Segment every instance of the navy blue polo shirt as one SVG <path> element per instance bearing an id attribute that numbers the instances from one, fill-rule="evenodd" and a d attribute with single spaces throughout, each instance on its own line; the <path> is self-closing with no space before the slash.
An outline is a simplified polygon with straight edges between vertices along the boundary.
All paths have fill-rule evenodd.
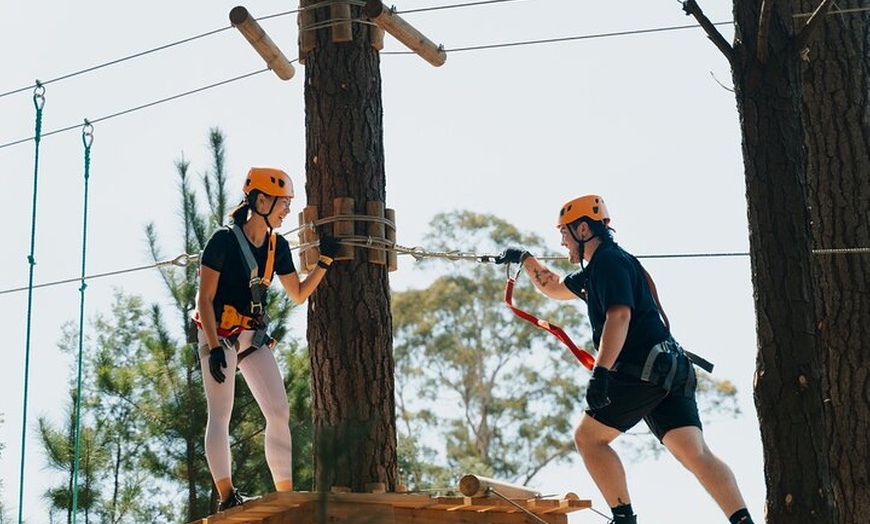
<path id="1" fill-rule="evenodd" d="M 569 290 L 586 301 L 590 323 L 592 327 L 594 345 L 598 349 L 607 311 L 611 307 L 623 305 L 631 308 L 631 316 L 626 340 L 617 360 L 619 362 L 643 364 L 650 349 L 656 344 L 666 339 L 669 335 L 658 309 L 641 265 L 638 260 L 611 240 L 607 240 L 599 245 L 585 269 L 568 274 L 564 281 Z"/>

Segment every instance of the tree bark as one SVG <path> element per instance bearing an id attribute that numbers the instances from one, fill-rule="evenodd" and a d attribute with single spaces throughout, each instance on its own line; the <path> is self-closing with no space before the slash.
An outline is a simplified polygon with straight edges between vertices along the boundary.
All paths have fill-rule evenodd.
<path id="1" fill-rule="evenodd" d="M 752 276 L 754 286 L 758 344 L 755 395 L 764 452 L 767 493 L 767 519 L 770 524 L 837 523 L 827 456 L 829 442 L 824 419 L 821 385 L 821 361 L 815 323 L 810 226 L 806 200 L 806 158 L 801 110 L 800 56 L 793 44 L 792 4 L 788 2 L 773 3 L 764 32 L 765 53 L 758 54 L 760 6 L 759 1 L 734 0 L 736 31 L 732 66 L 743 139 Z"/>
<path id="2" fill-rule="evenodd" d="M 870 15 L 853 14 L 827 16 L 809 42 L 809 59 L 803 70 L 803 105 L 808 159 L 807 175 L 814 247 L 818 250 L 870 247 L 870 90 Z M 832 475 L 833 493 L 841 524 L 870 521 L 870 417 L 868 413 L 868 380 L 870 368 L 870 253 L 820 253 L 813 257 L 815 277 L 820 353 L 825 371 L 823 392 L 829 444 L 827 449 Z M 800 9 L 805 12 L 815 8 L 813 2 L 803 1 Z"/>
<path id="3" fill-rule="evenodd" d="M 349 487 L 354 491 L 364 491 L 367 483 L 384 483 L 391 492 L 397 483 L 397 473 L 392 324 L 387 267 L 367 262 L 365 250 L 357 248 L 354 260 L 336 260 L 308 304 L 308 341 L 311 355 L 313 420 L 315 429 L 316 469 L 316 490 L 327 491 L 334 486 Z M 332 41 L 330 27 L 315 31 L 316 45 L 305 57 L 307 204 L 317 206 L 320 218 L 336 215 L 332 200 L 341 197 L 354 199 L 354 214 L 365 215 L 367 201 L 385 202 L 385 184 L 381 87 L 378 52 L 369 43 L 367 25 L 353 24 L 353 41 L 336 43 Z M 329 6 L 315 10 L 315 19 L 319 23 L 329 20 Z M 366 235 L 366 222 L 356 222 L 356 235 Z M 361 18 L 361 8 L 352 5 L 352 18 Z M 333 233 L 328 225 L 323 232 Z"/>

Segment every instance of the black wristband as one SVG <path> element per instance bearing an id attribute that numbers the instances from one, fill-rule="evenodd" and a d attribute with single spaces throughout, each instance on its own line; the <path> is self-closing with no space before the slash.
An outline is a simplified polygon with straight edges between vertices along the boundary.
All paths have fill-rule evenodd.
<path id="1" fill-rule="evenodd" d="M 329 264 L 323 261 L 324 260 L 319 260 L 317 263 L 317 267 L 324 268 L 322 269 L 328 270 L 331 264 Z"/>

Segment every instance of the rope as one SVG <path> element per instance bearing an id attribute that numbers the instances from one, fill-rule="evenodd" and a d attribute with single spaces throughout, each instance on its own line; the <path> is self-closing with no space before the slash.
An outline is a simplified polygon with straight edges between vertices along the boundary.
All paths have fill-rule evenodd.
<path id="1" fill-rule="evenodd" d="M 33 284 L 35 261 L 36 218 L 38 185 L 39 152 L 42 132 L 42 119 L 45 100 L 45 88 L 38 80 L 33 95 L 33 101 L 36 111 L 34 140 L 35 146 L 30 243 L 30 250 L 28 258 L 29 270 L 26 321 L 25 354 L 23 397 L 20 465 L 19 480 L 18 523 L 22 524 L 23 519 L 24 477 L 26 449 L 27 412 L 28 402 L 29 380 L 29 369 L 31 346 L 31 329 Z"/>
<path id="2" fill-rule="evenodd" d="M 90 167 L 90 154 L 93 141 L 93 126 L 86 118 L 82 131 L 82 140 L 84 148 L 84 195 L 82 241 L 80 301 L 79 335 L 77 363 L 77 378 L 75 404 L 75 438 L 72 497 L 72 523 L 76 524 L 78 509 L 78 478 L 80 459 L 81 420 L 82 372 L 85 307 L 85 291 L 87 286 L 85 281 L 87 234 L 87 220 Z"/>

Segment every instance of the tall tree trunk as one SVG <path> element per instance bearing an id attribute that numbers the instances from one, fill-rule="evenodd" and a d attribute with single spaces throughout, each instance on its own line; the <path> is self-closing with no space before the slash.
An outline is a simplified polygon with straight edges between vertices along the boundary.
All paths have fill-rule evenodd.
<path id="1" fill-rule="evenodd" d="M 397 474 L 392 324 L 387 267 L 367 262 L 365 249 L 356 249 L 354 260 L 337 260 L 308 302 L 308 331 L 312 376 L 312 405 L 316 452 L 316 486 L 319 491 L 327 491 L 334 486 L 350 487 L 353 491 L 364 491 L 366 483 L 383 482 L 391 492 L 396 486 Z M 317 206 L 320 218 L 338 215 L 332 200 L 341 197 L 354 199 L 354 214 L 365 215 L 367 201 L 385 202 L 385 186 L 381 84 L 378 52 L 371 46 L 366 25 L 353 23 L 353 40 L 335 44 L 330 28 L 316 30 L 316 47 L 305 56 L 306 158 L 307 177 L 306 192 L 308 204 Z M 315 11 L 317 23 L 332 19 L 328 5 Z M 366 236 L 366 222 L 356 222 L 356 234 Z M 352 6 L 352 19 L 363 17 L 360 7 Z"/>
<path id="2" fill-rule="evenodd" d="M 804 117 L 808 158 L 807 175 L 814 247 L 819 250 L 870 247 L 870 15 L 853 13 L 827 16 L 810 42 L 809 60 L 803 72 Z M 870 373 L 870 253 L 818 253 L 813 259 L 815 276 L 820 352 L 826 372 L 825 403 L 833 492 L 841 524 L 870 521 L 870 420 L 867 414 L 867 384 Z M 815 9 L 815 2 L 802 1 L 801 10 L 806 12 Z"/>
<path id="3" fill-rule="evenodd" d="M 768 522 L 772 524 L 837 523 L 831 488 L 821 377 L 821 360 L 816 337 L 809 218 L 806 203 L 806 175 L 801 110 L 800 57 L 793 44 L 792 3 L 774 1 L 766 31 L 766 62 L 758 58 L 760 8 L 765 2 L 734 0 L 736 30 L 732 67 L 743 137 L 752 274 L 755 296 L 758 348 L 755 394 L 764 452 Z"/>

